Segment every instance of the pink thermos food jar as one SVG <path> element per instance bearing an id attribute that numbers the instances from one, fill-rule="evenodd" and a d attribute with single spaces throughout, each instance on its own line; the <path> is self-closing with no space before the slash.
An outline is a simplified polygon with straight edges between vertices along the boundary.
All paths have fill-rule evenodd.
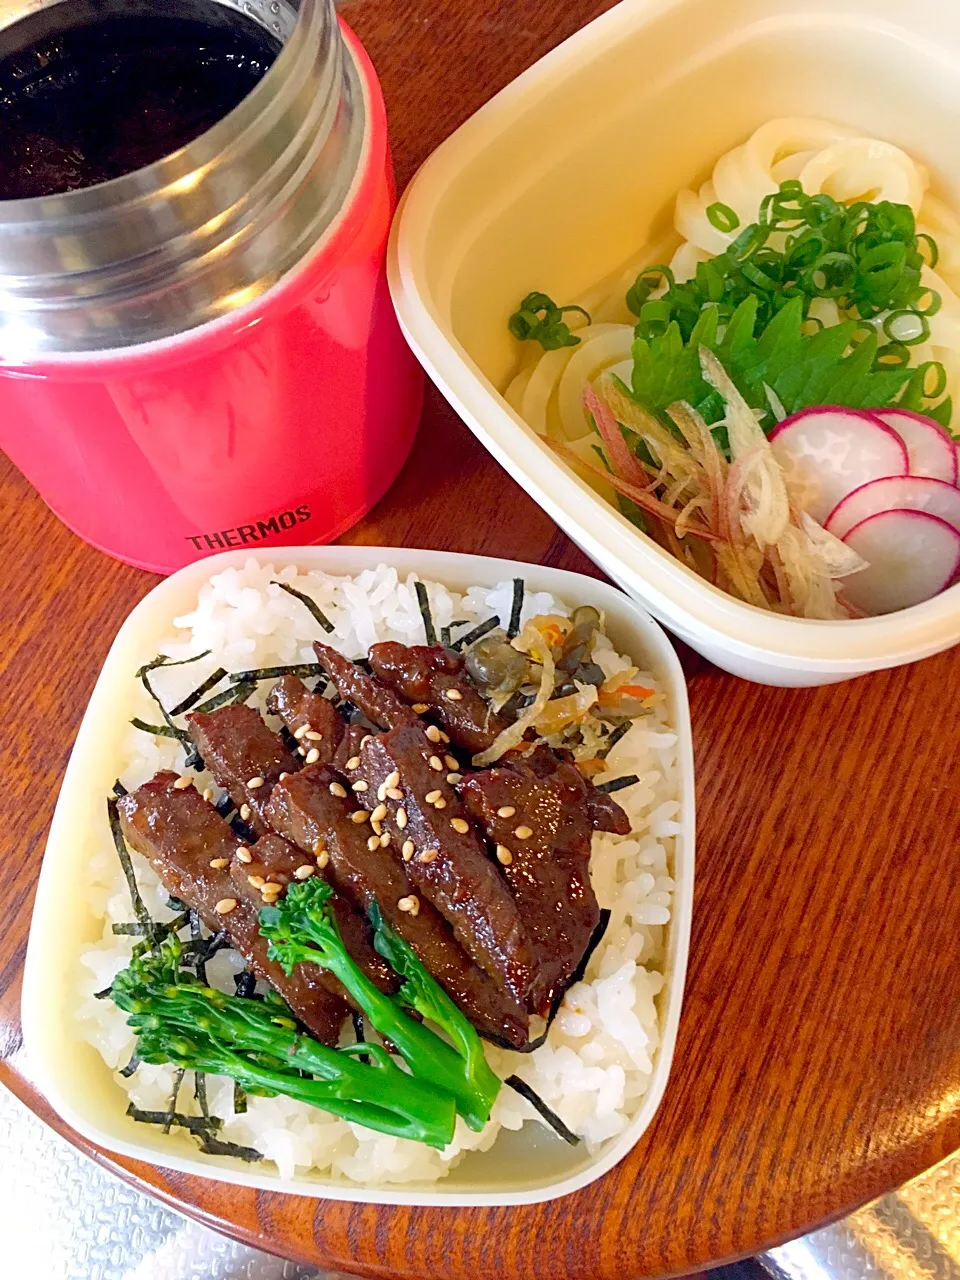
<path id="1" fill-rule="evenodd" d="M 374 70 L 356 37 L 336 18 L 332 1 L 123 0 L 123 16 L 178 13 L 225 28 L 239 19 L 258 22 L 277 46 L 273 61 L 239 104 L 184 146 L 130 173 L 76 189 L 0 201 L 0 445 L 62 521 L 94 546 L 134 565 L 164 573 L 221 549 L 329 541 L 362 517 L 393 482 L 413 443 L 422 395 L 422 373 L 401 337 L 385 283 L 384 254 L 394 197 L 384 106 Z M 114 0 L 60 0 L 39 7 L 31 0 L 28 15 L 0 32 L 0 59 L 49 33 L 102 14 Z"/>

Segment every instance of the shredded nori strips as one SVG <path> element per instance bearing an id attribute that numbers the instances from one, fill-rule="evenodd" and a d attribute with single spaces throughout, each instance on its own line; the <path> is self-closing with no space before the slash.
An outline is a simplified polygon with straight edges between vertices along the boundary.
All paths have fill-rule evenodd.
<path id="1" fill-rule="evenodd" d="M 418 604 L 424 626 L 426 644 L 431 646 L 437 644 L 437 636 L 432 615 L 427 588 L 421 581 L 417 580 L 414 585 Z"/>
<path id="2" fill-rule="evenodd" d="M 241 684 L 269 679 L 277 679 L 288 674 L 302 677 L 317 676 L 326 676 L 323 667 L 318 663 L 300 663 L 255 669 L 234 673 L 231 678 L 236 687 Z"/>
<path id="3" fill-rule="evenodd" d="M 132 864 L 122 832 L 116 798 L 111 796 L 107 800 L 108 819 L 114 842 L 131 898 L 134 912 L 138 922 L 144 925 L 153 923 L 140 894 Z"/>
<path id="4" fill-rule="evenodd" d="M 188 923 L 189 914 L 185 912 L 170 920 L 163 922 L 156 921 L 115 923 L 111 927 L 114 935 L 134 935 L 149 938 L 152 944 L 158 943 L 171 934 L 178 932 Z"/>
<path id="5" fill-rule="evenodd" d="M 174 1085 L 168 1109 L 166 1122 L 164 1123 L 163 1130 L 165 1134 L 169 1133 L 175 1117 L 177 1115 L 176 1106 L 180 1090 L 185 1074 L 185 1068 L 178 1068 L 174 1080 Z"/>
<path id="6" fill-rule="evenodd" d="M 195 1071 L 194 1090 L 194 1096 L 200 1108 L 202 1116 L 209 1124 L 212 1119 L 209 1108 L 206 1085 L 206 1077 L 204 1072 Z"/>
<path id="7" fill-rule="evenodd" d="M 224 794 L 216 803 L 214 807 L 219 815 L 224 818 L 235 808 L 234 804 L 231 798 L 228 794 Z"/>
<path id="8" fill-rule="evenodd" d="M 178 739 L 179 736 L 177 732 L 166 725 L 158 725 L 147 722 L 138 717 L 133 717 L 130 722 L 137 729 L 155 736 L 160 736 Z"/>
<path id="9" fill-rule="evenodd" d="M 237 997 L 248 999 L 253 997 L 255 993 L 256 981 L 256 976 L 247 969 L 234 976 Z"/>
<path id="10" fill-rule="evenodd" d="M 247 969 L 238 974 L 234 976 L 236 994 L 239 998 L 256 999 L 256 976 Z M 235 1114 L 244 1114 L 247 1110 L 247 1097 L 246 1093 L 240 1084 L 234 1080 L 234 1090 L 233 1105 Z"/>
<path id="11" fill-rule="evenodd" d="M 229 1156 L 237 1158 L 246 1162 L 254 1162 L 264 1159 L 263 1155 L 255 1149 L 224 1141 L 205 1134 L 200 1147 L 201 1152 L 205 1154 Z"/>
<path id="12" fill-rule="evenodd" d="M 203 768 L 203 762 L 189 734 L 176 725 L 149 681 L 149 673 L 161 667 L 187 665 L 209 655 L 210 649 L 193 657 L 172 662 L 167 655 L 160 655 L 137 670 L 136 675 L 160 710 L 165 723 L 182 744 L 187 755 L 186 767 Z"/>
<path id="13" fill-rule="evenodd" d="M 559 1009 L 563 996 L 573 985 L 582 980 L 591 957 L 600 943 L 608 927 L 612 912 L 607 907 L 600 910 L 598 923 L 576 968 L 565 985 L 563 993 L 555 1000 L 551 1015 L 551 1020 Z"/>
<path id="14" fill-rule="evenodd" d="M 601 759 L 606 759 L 610 752 L 632 727 L 633 721 L 626 721 L 614 729 L 603 746 L 597 753 L 597 757 Z"/>
<path id="15" fill-rule="evenodd" d="M 205 986 L 209 985 L 206 972 L 207 949 L 205 939 L 203 938 L 199 913 L 194 909 L 190 909 L 188 913 L 191 941 L 196 953 L 195 972 L 200 982 Z"/>
<path id="16" fill-rule="evenodd" d="M 461 651 L 470 646 L 501 625 L 499 615 L 493 615 L 453 642 L 450 647 L 456 651 Z"/>
<path id="17" fill-rule="evenodd" d="M 193 692 L 189 694 L 170 710 L 170 716 L 176 716 L 182 714 L 192 708 L 209 692 L 227 676 L 226 669 L 219 667 L 210 674 Z"/>
<path id="18" fill-rule="evenodd" d="M 639 777 L 636 775 L 625 775 L 620 777 L 596 786 L 596 790 L 605 794 L 610 794 L 622 790 L 639 782 Z"/>
<path id="19" fill-rule="evenodd" d="M 355 1035 L 355 1039 L 358 1044 L 365 1043 L 364 1020 L 363 1014 L 354 1010 L 351 1013 L 351 1019 Z M 371 1062 L 369 1054 L 362 1054 L 357 1056 L 361 1062 L 367 1065 Z"/>
<path id="20" fill-rule="evenodd" d="M 114 783 L 112 789 L 114 794 L 117 798 L 121 798 L 128 793 L 127 789 L 121 781 L 118 778 Z"/>
<path id="21" fill-rule="evenodd" d="M 176 1112 L 142 1110 L 130 1102 L 125 1113 L 139 1123 L 165 1125 L 165 1132 L 169 1132 L 169 1127 L 176 1125 L 196 1134 L 204 1134 L 222 1127 L 222 1122 L 218 1117 L 189 1116 Z"/>
<path id="22" fill-rule="evenodd" d="M 521 616 L 524 598 L 525 588 L 524 580 L 516 577 L 513 581 L 513 597 L 510 618 L 507 630 L 507 638 L 513 640 L 519 633 Z"/>
<path id="23" fill-rule="evenodd" d="M 135 1050 L 126 1066 L 120 1070 L 119 1074 L 126 1079 L 132 1076 L 139 1066 L 141 1061 Z"/>
<path id="24" fill-rule="evenodd" d="M 95 993 L 93 998 L 100 1000 L 110 998 L 112 995 L 112 983 L 111 985 Z"/>
<path id="25" fill-rule="evenodd" d="M 197 713 L 206 714 L 226 705 L 233 705 L 245 701 L 254 692 L 256 685 L 252 682 L 241 682 L 232 684 L 194 709 Z"/>
<path id="26" fill-rule="evenodd" d="M 274 580 L 271 585 L 276 585 L 285 592 L 298 600 L 305 605 L 318 625 L 327 633 L 333 633 L 334 625 L 326 616 L 312 598 L 288 585 Z"/>
<path id="27" fill-rule="evenodd" d="M 482 1037 L 504 1049 L 523 1054 L 531 1053 L 545 1043 L 551 1026 L 566 993 L 572 986 L 583 978 L 589 961 L 604 935 L 609 924 L 611 913 L 610 909 L 601 908 L 598 923 L 577 966 L 561 990 L 555 996 L 546 1020 L 546 1025 L 541 1035 L 519 1048 L 493 1033 L 479 1032 Z"/>
<path id="28" fill-rule="evenodd" d="M 236 813 L 230 821 L 230 825 L 235 835 L 241 840 L 250 843 L 254 843 L 256 839 L 256 832 L 249 824 L 239 817 Z"/>
<path id="29" fill-rule="evenodd" d="M 513 1089 L 526 1099 L 563 1140 L 571 1145 L 579 1145 L 581 1139 L 569 1129 L 560 1118 L 526 1082 L 513 1074 L 503 1082 Z"/>

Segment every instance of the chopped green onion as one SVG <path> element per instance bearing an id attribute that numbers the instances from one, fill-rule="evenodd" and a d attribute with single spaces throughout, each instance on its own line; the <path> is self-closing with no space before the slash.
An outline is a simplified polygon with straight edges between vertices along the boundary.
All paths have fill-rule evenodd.
<path id="1" fill-rule="evenodd" d="M 730 233 L 740 226 L 740 219 L 734 210 L 728 205 L 718 201 L 707 207 L 706 212 L 708 220 L 713 227 L 721 232 Z"/>
<path id="2" fill-rule="evenodd" d="M 928 233 L 919 233 L 916 238 L 919 244 L 922 243 L 927 247 L 928 255 L 924 262 L 932 269 L 935 269 L 939 260 L 939 249 L 934 239 Z"/>
<path id="3" fill-rule="evenodd" d="M 924 342 L 930 337 L 930 326 L 926 316 L 913 310 L 900 310 L 890 314 L 883 322 L 883 331 L 892 341 L 907 346 L 913 346 Z M 902 322 L 906 320 L 916 323 L 910 326 L 918 331 L 906 336 L 902 331 L 905 326 Z"/>

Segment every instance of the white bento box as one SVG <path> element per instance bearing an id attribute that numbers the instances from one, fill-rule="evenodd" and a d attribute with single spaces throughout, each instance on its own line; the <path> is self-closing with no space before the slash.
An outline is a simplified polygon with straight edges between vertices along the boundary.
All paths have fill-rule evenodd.
<path id="1" fill-rule="evenodd" d="M 61 1117 L 86 1139 L 121 1155 L 244 1186 L 342 1200 L 429 1206 L 519 1205 L 550 1199 L 575 1191 L 602 1176 L 628 1153 L 652 1120 L 666 1088 L 680 1014 L 690 932 L 694 867 L 694 780 L 689 708 L 683 674 L 674 649 L 658 625 L 634 601 L 605 583 L 570 572 L 495 559 L 429 551 L 364 547 L 304 547 L 227 553 L 191 564 L 157 586 L 130 614 L 112 645 L 82 721 L 62 785 L 39 878 L 24 975 L 22 1017 L 26 1057 L 24 1068 Z M 166 1135 L 125 1116 L 126 1100 L 98 1052 L 79 1035 L 72 979 L 80 954 L 101 936 L 102 924 L 85 904 L 84 872 L 93 850 L 103 840 L 104 802 L 114 781 L 136 689 L 133 672 L 156 654 L 159 642 L 170 634 L 172 620 L 194 606 L 199 587 L 211 574 L 251 558 L 279 566 L 286 564 L 338 574 L 355 574 L 387 562 L 403 577 L 412 572 L 461 590 L 523 576 L 530 590 L 547 591 L 574 604 L 591 603 L 605 612 L 607 633 L 621 652 L 637 656 L 663 682 L 678 740 L 682 832 L 676 837 L 675 892 L 668 938 L 664 990 L 658 999 L 662 1038 L 648 1092 L 626 1130 L 591 1154 L 583 1147 L 569 1148 L 534 1124 L 501 1136 L 490 1152 L 469 1155 L 444 1181 L 423 1186 L 368 1187 L 320 1175 L 292 1179 L 224 1157 L 202 1156 L 185 1135 Z"/>
<path id="2" fill-rule="evenodd" d="M 408 189 L 394 227 L 389 263 L 392 292 L 405 333 L 431 377 L 496 459 L 605 571 L 699 653 L 734 674 L 773 685 L 820 685 L 927 657 L 960 641 L 960 585 L 900 613 L 856 621 L 824 622 L 784 617 L 741 603 L 700 578 L 636 529 L 560 462 L 499 395 L 516 366 L 517 350 L 505 321 L 529 289 L 543 290 L 560 303 L 574 301 L 669 231 L 676 191 L 706 178 L 717 157 L 777 115 L 812 115 L 834 119 L 897 144 L 929 165 L 940 196 L 960 195 L 960 156 L 955 133 L 960 110 L 960 7 L 951 0 L 834 0 L 829 6 L 791 0 L 625 0 L 529 69 L 472 117 L 431 156 Z"/>

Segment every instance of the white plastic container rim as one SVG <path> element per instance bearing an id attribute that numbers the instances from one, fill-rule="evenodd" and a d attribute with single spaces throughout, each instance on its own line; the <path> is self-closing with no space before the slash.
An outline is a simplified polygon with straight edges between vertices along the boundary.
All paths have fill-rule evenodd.
<path id="1" fill-rule="evenodd" d="M 657 1112 L 668 1079 L 682 1003 L 691 924 L 695 833 L 693 761 L 689 708 L 683 674 L 674 649 L 657 623 L 630 598 L 603 582 L 565 571 L 498 559 L 430 551 L 368 547 L 295 547 L 224 553 L 186 566 L 154 588 L 128 616 L 110 649 L 81 724 L 65 774 L 40 872 L 26 959 L 22 999 L 25 1060 L 20 1066 L 66 1123 L 87 1140 L 120 1155 L 194 1175 L 259 1189 L 346 1201 L 439 1207 L 520 1205 L 545 1201 L 575 1192 L 602 1176 L 629 1153 Z M 290 1179 L 225 1157 L 202 1156 L 184 1134 L 165 1135 L 124 1115 L 126 1099 L 98 1052 L 82 1039 L 73 1012 L 73 975 L 81 951 L 102 936 L 102 921 L 83 907 L 85 853 L 103 838 L 103 806 L 116 774 L 135 687 L 132 674 L 172 632 L 172 619 L 193 607 L 200 586 L 213 574 L 253 558 L 260 564 L 291 564 L 336 575 L 356 574 L 384 563 L 459 590 L 522 576 L 530 590 L 549 592 L 571 604 L 592 603 L 605 612 L 608 634 L 622 651 L 640 656 L 664 684 L 678 738 L 682 832 L 676 837 L 675 888 L 665 965 L 666 986 L 658 1001 L 661 1041 L 648 1091 L 626 1130 L 593 1153 L 564 1145 L 531 1122 L 518 1135 L 503 1132 L 489 1152 L 468 1155 L 443 1181 L 402 1186 L 365 1186 L 319 1174 Z M 510 1177 L 522 1135 L 532 1139 L 533 1159 L 557 1165 L 557 1176 Z M 486 1162 L 484 1180 L 467 1177 L 479 1160 Z M 502 1139 L 514 1144 L 511 1156 L 503 1154 Z"/>
<path id="2" fill-rule="evenodd" d="M 684 5 L 685 0 L 624 0 L 550 52 L 483 106 L 428 158 L 402 197 L 393 228 L 388 255 L 388 280 L 404 334 L 437 386 L 496 459 L 599 565 L 695 647 L 714 646 L 747 663 L 774 664 L 800 672 L 856 674 L 910 662 L 939 652 L 960 641 L 960 583 L 930 600 L 888 616 L 834 622 L 786 617 L 745 604 L 704 580 L 643 534 L 564 465 L 513 410 L 454 335 L 444 308 L 448 301 L 429 291 L 427 263 L 432 252 L 433 216 L 445 192 L 477 157 L 509 131 L 511 122 L 548 95 L 586 63 L 600 59 L 627 36 L 661 13 Z M 848 23 L 851 15 L 817 14 L 818 20 Z M 769 18 L 770 23 L 791 21 L 787 15 Z M 864 21 L 868 21 L 870 4 L 863 1 Z M 678 74 L 672 66 L 663 75 L 672 79 Z M 498 192 L 492 192 L 491 208 L 498 204 Z"/>

